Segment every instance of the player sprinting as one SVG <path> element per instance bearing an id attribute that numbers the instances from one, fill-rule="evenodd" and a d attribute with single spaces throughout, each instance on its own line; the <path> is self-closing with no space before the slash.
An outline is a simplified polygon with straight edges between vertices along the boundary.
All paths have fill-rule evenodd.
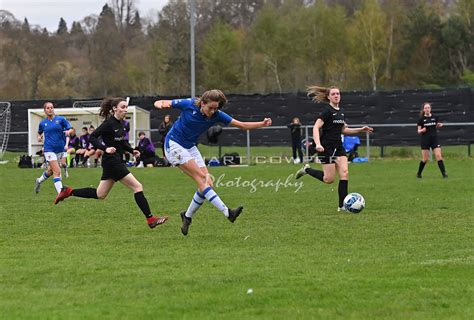
<path id="1" fill-rule="evenodd" d="M 341 139 L 341 133 L 349 135 L 364 132 L 373 132 L 372 128 L 367 126 L 356 128 L 348 128 L 344 116 L 344 112 L 340 105 L 341 98 L 339 89 L 335 87 L 328 88 L 316 86 L 310 86 L 307 90 L 309 96 L 313 96 L 313 101 L 320 103 L 327 103 L 318 117 L 313 128 L 313 136 L 320 161 L 321 161 L 323 170 L 317 170 L 313 169 L 307 164 L 296 173 L 296 180 L 307 174 L 327 184 L 333 183 L 335 179 L 336 169 L 339 176 L 338 194 L 339 198 L 338 207 L 338 211 L 343 210 L 343 201 L 348 193 L 348 160 Z M 322 134 L 320 135 L 319 129 L 322 129 Z"/>
<path id="2" fill-rule="evenodd" d="M 199 99 L 191 98 L 187 99 L 165 100 L 155 101 L 154 106 L 159 109 L 174 108 L 181 110 L 180 118 L 174 123 L 165 140 L 165 151 L 166 157 L 171 164 L 178 167 L 195 181 L 198 189 L 194 195 L 187 210 L 181 213 L 182 225 L 181 230 L 183 235 L 187 235 L 193 216 L 202 205 L 206 199 L 225 215 L 224 216 L 233 224 L 243 210 L 241 206 L 235 209 L 228 208 L 215 191 L 203 159 L 196 145 L 199 136 L 216 123 L 221 123 L 226 126 L 230 125 L 244 130 L 248 130 L 270 126 L 272 122 L 269 117 L 259 122 L 242 122 L 237 120 L 220 110 L 227 102 L 227 98 L 222 91 L 214 89 L 204 92 Z"/>
<path id="3" fill-rule="evenodd" d="M 429 158 L 429 152 L 430 148 L 432 149 L 434 154 L 443 178 L 448 178 L 444 164 L 441 151 L 441 147 L 438 141 L 437 133 L 437 129 L 443 127 L 443 125 L 439 120 L 438 116 L 433 116 L 431 112 L 431 107 L 430 103 L 423 103 L 422 109 L 420 113 L 420 118 L 417 124 L 417 131 L 421 136 L 421 142 L 422 160 L 420 161 L 419 168 L 417 174 L 417 178 L 422 178 L 422 172 Z"/>
<path id="4" fill-rule="evenodd" d="M 118 180 L 133 191 L 136 203 L 144 215 L 150 228 L 154 228 L 157 226 L 166 222 L 169 217 L 156 217 L 152 215 L 148 202 L 144 195 L 142 184 L 129 171 L 122 160 L 124 152 L 127 151 L 138 157 L 140 152 L 133 149 L 125 138 L 126 132 L 122 122 L 126 115 L 128 110 L 128 105 L 126 99 L 120 98 L 107 98 L 102 101 L 99 114 L 106 119 L 94 132 L 90 134 L 90 142 L 94 147 L 103 151 L 102 172 L 101 180 L 97 188 L 91 188 L 73 189 L 69 187 L 65 187 L 54 200 L 54 205 L 71 196 L 84 198 L 105 199 L 109 192 Z"/>
<path id="5" fill-rule="evenodd" d="M 41 184 L 53 175 L 53 180 L 54 186 L 58 194 L 59 194 L 63 187 L 61 176 L 61 170 L 62 160 L 66 150 L 69 141 L 68 137 L 70 133 L 71 125 L 64 117 L 55 115 L 53 102 L 45 102 L 43 107 L 46 118 L 40 122 L 38 130 L 38 142 L 44 141 L 43 149 L 45 160 L 48 165 L 46 169 L 39 178 L 35 179 L 35 192 L 39 193 Z"/>

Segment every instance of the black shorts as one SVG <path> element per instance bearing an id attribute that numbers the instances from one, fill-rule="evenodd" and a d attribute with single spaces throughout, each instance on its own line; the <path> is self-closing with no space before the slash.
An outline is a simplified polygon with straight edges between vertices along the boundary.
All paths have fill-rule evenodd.
<path id="1" fill-rule="evenodd" d="M 322 152 L 318 152 L 318 159 L 320 160 L 322 164 L 330 164 L 335 163 L 336 157 L 343 156 L 347 156 L 344 147 L 343 149 L 342 141 L 341 141 L 334 143 L 335 142 L 326 143 L 322 142 L 322 146 L 324 147 L 324 151 Z"/>
<path id="2" fill-rule="evenodd" d="M 438 141 L 438 140 L 437 136 L 422 136 L 421 141 L 421 149 L 424 150 L 429 150 L 430 148 L 432 149 L 439 148 L 441 147 Z"/>
<path id="3" fill-rule="evenodd" d="M 114 181 L 118 181 L 127 176 L 130 172 L 126 166 L 123 162 L 117 159 L 103 159 L 102 164 L 102 168 L 103 168 L 101 180 L 106 180 L 113 179 Z"/>

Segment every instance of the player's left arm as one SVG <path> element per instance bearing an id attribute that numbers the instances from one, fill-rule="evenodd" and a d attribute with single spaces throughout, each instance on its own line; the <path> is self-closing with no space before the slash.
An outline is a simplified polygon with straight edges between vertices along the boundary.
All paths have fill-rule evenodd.
<path id="1" fill-rule="evenodd" d="M 371 133 L 374 131 L 372 127 L 366 126 L 361 127 L 357 128 L 349 128 L 346 123 L 342 129 L 342 133 L 346 135 L 356 134 L 358 133 L 367 132 Z"/>
<path id="2" fill-rule="evenodd" d="M 236 127 L 243 130 L 250 130 L 269 126 L 273 123 L 272 122 L 271 118 L 264 118 L 264 120 L 263 121 L 255 122 L 244 122 L 236 120 L 237 119 L 232 119 L 229 124 L 231 126 Z"/>

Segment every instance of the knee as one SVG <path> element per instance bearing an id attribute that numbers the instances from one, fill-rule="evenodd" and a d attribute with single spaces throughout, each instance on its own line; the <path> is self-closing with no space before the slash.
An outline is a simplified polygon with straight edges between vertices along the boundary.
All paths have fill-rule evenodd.
<path id="1" fill-rule="evenodd" d="M 333 176 L 329 176 L 329 177 L 324 176 L 323 179 L 324 183 L 329 184 L 333 183 L 334 182 L 334 178 Z"/>
<path id="2" fill-rule="evenodd" d="M 134 187 L 134 193 L 141 192 L 143 191 L 143 187 L 141 183 L 139 181 Z"/>
<path id="3" fill-rule="evenodd" d="M 97 199 L 99 200 L 103 200 L 107 197 L 107 193 L 101 193 L 97 192 Z"/>

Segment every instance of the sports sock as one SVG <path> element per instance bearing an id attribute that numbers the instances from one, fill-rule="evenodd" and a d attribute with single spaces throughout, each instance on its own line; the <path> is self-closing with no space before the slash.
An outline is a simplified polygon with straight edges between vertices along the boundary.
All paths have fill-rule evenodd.
<path id="1" fill-rule="evenodd" d="M 69 153 L 67 153 L 66 159 L 66 163 L 67 167 L 70 167 L 72 158 L 71 159 L 71 154 Z"/>
<path id="2" fill-rule="evenodd" d="M 60 177 L 55 177 L 54 179 L 53 177 L 53 182 L 58 194 L 60 193 L 63 187 L 63 185 Z"/>
<path id="3" fill-rule="evenodd" d="M 203 196 L 227 217 L 229 216 L 228 209 L 227 207 L 220 198 L 217 194 L 212 188 L 213 187 L 207 187 L 203 192 Z"/>
<path id="4" fill-rule="evenodd" d="M 38 178 L 38 182 L 41 183 L 43 182 L 50 177 L 47 173 L 46 171 L 44 172 L 43 172 L 41 176 Z"/>
<path id="5" fill-rule="evenodd" d="M 340 208 L 343 207 L 343 203 L 344 199 L 348 194 L 348 180 L 340 180 L 339 183 L 338 188 L 339 202 L 339 206 Z"/>
<path id="6" fill-rule="evenodd" d="M 149 205 L 146 198 L 145 197 L 143 191 L 139 191 L 141 192 L 134 193 L 134 197 L 137 204 L 145 216 L 146 218 L 150 218 L 152 216 Z"/>
<path id="7" fill-rule="evenodd" d="M 72 191 L 72 195 L 77 197 L 86 198 L 91 198 L 98 199 L 97 192 L 98 191 L 94 188 L 82 188 L 80 189 L 75 189 Z"/>
<path id="8" fill-rule="evenodd" d="M 440 160 L 436 163 L 438 163 L 438 166 L 442 174 L 445 175 L 446 173 L 446 171 L 443 160 Z"/>
<path id="9" fill-rule="evenodd" d="M 420 176 L 426 164 L 426 162 L 420 161 L 419 166 L 418 173 Z"/>
<path id="10" fill-rule="evenodd" d="M 198 191 L 194 194 L 190 204 L 185 214 L 187 218 L 192 218 L 193 214 L 200 208 L 206 198 Z"/>
<path id="11" fill-rule="evenodd" d="M 323 177 L 324 177 L 324 173 L 323 171 L 310 168 L 307 168 L 305 171 L 306 173 L 315 178 L 323 182 L 324 182 Z"/>

